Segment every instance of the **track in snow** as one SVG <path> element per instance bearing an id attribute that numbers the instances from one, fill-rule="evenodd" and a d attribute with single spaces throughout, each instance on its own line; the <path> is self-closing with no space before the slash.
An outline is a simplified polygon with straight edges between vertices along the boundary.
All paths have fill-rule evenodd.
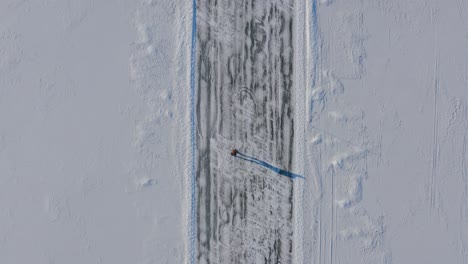
<path id="1" fill-rule="evenodd" d="M 200 0 L 197 4 L 196 86 L 197 90 L 196 108 L 197 132 L 196 176 L 197 186 L 197 263 L 291 263 L 293 247 L 293 180 L 250 162 L 230 157 L 230 149 L 237 148 L 242 152 L 288 171 L 292 169 L 293 158 L 294 118 L 291 100 L 293 95 L 293 41 L 292 37 L 293 23 L 293 1 L 257 1 L 253 0 L 239 1 L 222 0 L 218 1 Z"/>

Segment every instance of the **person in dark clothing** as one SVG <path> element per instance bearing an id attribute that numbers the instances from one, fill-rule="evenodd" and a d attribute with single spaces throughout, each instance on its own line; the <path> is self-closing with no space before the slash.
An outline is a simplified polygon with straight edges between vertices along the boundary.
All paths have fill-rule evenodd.
<path id="1" fill-rule="evenodd" d="M 235 149 L 234 148 L 231 152 L 231 156 L 236 156 L 237 154 L 237 150 Z"/>

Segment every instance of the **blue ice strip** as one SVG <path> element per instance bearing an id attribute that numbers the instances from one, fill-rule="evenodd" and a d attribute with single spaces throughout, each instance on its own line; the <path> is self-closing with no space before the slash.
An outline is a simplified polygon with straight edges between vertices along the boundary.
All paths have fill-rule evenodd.
<path id="1" fill-rule="evenodd" d="M 190 264 L 195 264 L 196 244 L 196 236 L 197 238 L 196 229 L 197 224 L 196 211 L 196 168 L 195 163 L 196 155 L 196 151 L 195 122 L 196 124 L 195 115 L 196 111 L 195 106 L 195 100 L 196 76 L 195 72 L 196 64 L 196 36 L 197 32 L 196 15 L 196 0 L 193 0 L 192 21 L 192 26 L 191 47 L 190 54 L 191 58 L 190 63 L 190 128 L 191 158 L 191 169 L 190 167 L 191 175 L 191 190 L 190 213 L 189 248 L 189 255 L 188 260 Z"/>

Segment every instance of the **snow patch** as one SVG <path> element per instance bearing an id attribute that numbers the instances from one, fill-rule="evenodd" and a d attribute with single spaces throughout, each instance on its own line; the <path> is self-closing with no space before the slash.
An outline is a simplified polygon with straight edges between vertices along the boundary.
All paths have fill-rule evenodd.
<path id="1" fill-rule="evenodd" d="M 348 121 L 348 117 L 344 114 L 336 111 L 330 111 L 328 114 L 331 119 L 336 122 L 341 122 L 346 123 Z"/>
<path id="2" fill-rule="evenodd" d="M 154 185 L 158 182 L 156 180 L 148 177 L 146 177 L 144 178 L 138 179 L 136 183 L 139 189 L 146 188 Z"/>
<path id="3" fill-rule="evenodd" d="M 323 138 L 321 134 L 317 134 L 314 136 L 312 136 L 311 140 L 310 138 L 310 143 L 313 145 L 317 145 L 321 143 L 322 143 L 323 139 Z"/>
<path id="4" fill-rule="evenodd" d="M 361 201 L 362 199 L 363 188 L 362 187 L 362 181 L 363 177 L 359 175 L 354 175 L 352 176 L 344 179 L 343 188 L 344 186 L 345 193 L 340 195 L 345 196 L 344 200 L 343 198 L 337 201 L 337 205 L 341 208 L 350 208 L 350 207 L 355 205 Z"/>
<path id="5" fill-rule="evenodd" d="M 364 27 L 364 17 L 362 11 L 358 10 L 347 11 L 342 11 L 335 13 L 333 26 L 331 28 L 334 41 L 333 46 L 333 54 L 332 58 L 334 67 L 334 72 L 340 79 L 360 79 L 364 71 L 364 61 L 366 57 L 366 52 L 364 46 L 364 41 L 367 37 Z"/>
<path id="6" fill-rule="evenodd" d="M 368 150 L 357 148 L 355 148 L 350 151 L 341 153 L 338 154 L 333 157 L 330 163 L 331 166 L 335 168 L 342 169 L 352 168 L 354 163 L 366 157 L 367 154 L 369 153 Z"/>
<path id="7" fill-rule="evenodd" d="M 319 86 L 314 87 L 310 90 L 307 90 L 308 116 L 309 124 L 313 119 L 317 119 L 321 117 L 321 113 L 325 110 L 328 101 L 334 101 L 336 96 L 340 95 L 344 92 L 344 88 L 342 83 L 332 74 L 328 71 L 322 71 L 320 77 L 321 81 Z"/>

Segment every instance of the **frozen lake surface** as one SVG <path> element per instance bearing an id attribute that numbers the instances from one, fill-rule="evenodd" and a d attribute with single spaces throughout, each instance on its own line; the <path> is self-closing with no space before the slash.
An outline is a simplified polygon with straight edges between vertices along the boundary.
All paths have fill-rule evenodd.
<path id="1" fill-rule="evenodd" d="M 152 0 L 124 1 L 6 0 L 0 2 L 0 263 L 138 263 L 311 263 L 315 264 L 364 263 L 468 263 L 468 1 L 460 0 L 314 0 L 306 1 Z M 234 148 L 239 155 L 229 155 Z"/>

